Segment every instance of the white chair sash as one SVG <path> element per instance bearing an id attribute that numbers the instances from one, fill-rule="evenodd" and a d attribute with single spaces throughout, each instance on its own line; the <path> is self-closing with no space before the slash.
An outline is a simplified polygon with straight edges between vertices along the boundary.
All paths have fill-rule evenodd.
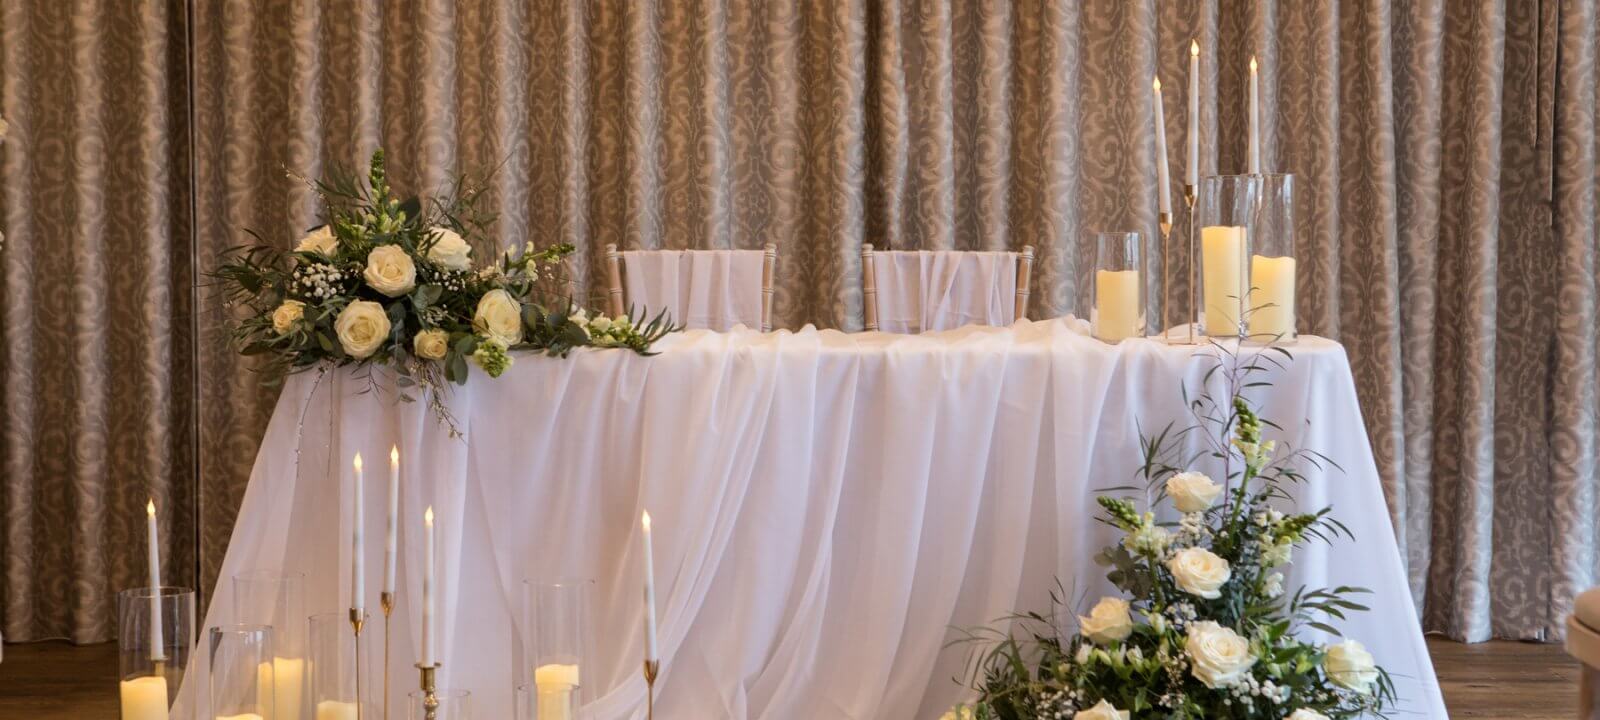
<path id="1" fill-rule="evenodd" d="M 621 253 L 627 302 L 636 313 L 650 318 L 667 309 L 673 322 L 689 327 L 725 331 L 741 324 L 752 329 L 762 328 L 762 268 L 764 253 L 758 250 L 686 250 L 682 251 L 626 251 Z"/>
<path id="2" fill-rule="evenodd" d="M 878 329 L 893 333 L 914 333 L 951 329 L 971 324 L 1009 326 L 1015 319 L 1018 254 L 1008 252 L 895 251 L 875 251 L 873 265 L 877 289 Z"/>

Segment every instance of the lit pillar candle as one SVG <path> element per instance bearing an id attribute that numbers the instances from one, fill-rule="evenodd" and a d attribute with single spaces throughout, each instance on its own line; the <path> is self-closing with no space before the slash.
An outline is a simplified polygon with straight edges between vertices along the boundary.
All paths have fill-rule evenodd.
<path id="1" fill-rule="evenodd" d="M 646 632 L 646 661 L 659 661 L 659 655 L 657 640 L 655 589 L 653 569 L 653 548 L 651 519 L 647 510 L 642 516 L 644 562 L 645 566 L 645 584 L 644 588 Z"/>
<path id="2" fill-rule="evenodd" d="M 357 720 L 358 716 L 355 703 L 329 700 L 319 702 L 315 709 L 315 720 Z"/>
<path id="3" fill-rule="evenodd" d="M 1096 303 L 1095 308 L 1096 313 L 1094 327 L 1096 336 L 1105 341 L 1114 343 L 1130 337 L 1142 336 L 1141 316 L 1138 310 L 1139 288 L 1138 272 L 1134 270 L 1097 270 L 1095 280 Z"/>
<path id="4" fill-rule="evenodd" d="M 254 713 L 242 713 L 242 714 L 227 716 L 220 715 L 216 716 L 216 720 L 264 720 L 260 714 Z"/>
<path id="5" fill-rule="evenodd" d="M 1270 257 L 1254 255 L 1251 260 L 1251 301 L 1252 309 L 1248 320 L 1249 332 L 1252 337 L 1262 340 L 1287 339 L 1294 335 L 1294 317 L 1296 260 L 1292 257 Z"/>
<path id="6" fill-rule="evenodd" d="M 1256 59 L 1253 55 L 1249 63 L 1248 136 L 1248 173 L 1258 175 L 1261 171 L 1260 148 L 1260 116 L 1258 66 Z"/>
<path id="7" fill-rule="evenodd" d="M 168 698 L 168 688 L 165 678 L 160 676 L 147 676 L 122 681 L 119 688 L 121 713 L 122 720 L 169 720 Z"/>
<path id="8" fill-rule="evenodd" d="M 1245 296 L 1242 269 L 1245 232 L 1243 227 L 1229 226 L 1202 227 L 1201 233 L 1203 276 L 1204 317 L 1206 333 L 1214 337 L 1228 337 L 1238 335 L 1240 302 Z"/>
<path id="9" fill-rule="evenodd" d="M 421 645 L 422 664 L 426 666 L 436 666 L 435 655 L 434 619 L 435 607 L 435 535 L 433 510 L 429 505 L 424 516 L 424 548 L 422 590 L 423 599 L 422 608 L 422 622 Z"/>
<path id="10" fill-rule="evenodd" d="M 364 522 L 363 465 L 361 456 L 358 452 L 353 460 L 354 474 L 352 533 L 352 594 L 351 607 L 358 613 L 364 611 L 365 581 L 364 574 Z"/>
<path id="11" fill-rule="evenodd" d="M 1197 39 L 1191 42 L 1191 54 L 1189 68 L 1187 147 L 1186 184 L 1190 186 L 1197 186 L 1199 175 L 1199 51 Z"/>
<path id="12" fill-rule="evenodd" d="M 166 659 L 164 644 L 164 633 L 161 610 L 159 536 L 155 509 L 152 499 L 147 502 L 148 571 L 151 591 L 150 604 L 150 643 L 149 658 L 158 663 Z"/>
<path id="13" fill-rule="evenodd" d="M 573 720 L 576 704 L 576 691 L 580 684 L 580 670 L 578 665 L 552 663 L 539 666 L 535 672 L 535 683 L 537 691 L 538 714 L 539 720 Z"/>
<path id="14" fill-rule="evenodd" d="M 1171 189 L 1167 153 L 1167 145 L 1160 78 L 1154 78 L 1153 83 L 1153 90 L 1158 192 L 1158 212 L 1170 215 L 1172 210 L 1171 201 Z"/>
<path id="15" fill-rule="evenodd" d="M 396 586 L 399 489 L 399 457 L 397 447 L 392 446 L 390 456 L 390 464 L 385 549 L 385 568 L 382 592 L 392 596 Z"/>
<path id="16" fill-rule="evenodd" d="M 261 663 L 258 667 L 258 688 L 271 688 L 273 715 L 274 720 L 300 720 L 301 714 L 302 690 L 305 678 L 305 659 L 276 657 L 269 663 Z"/>

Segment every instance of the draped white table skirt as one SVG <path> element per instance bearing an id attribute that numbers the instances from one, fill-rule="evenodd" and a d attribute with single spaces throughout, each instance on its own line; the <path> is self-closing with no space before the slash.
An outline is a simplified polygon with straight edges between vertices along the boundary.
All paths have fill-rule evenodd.
<path id="1" fill-rule="evenodd" d="M 773 333 L 693 331 L 671 336 L 650 359 L 621 351 L 582 351 L 565 360 L 521 355 L 499 380 L 477 373 L 445 398 L 465 438 L 452 438 L 423 401 L 397 403 L 391 387 L 353 369 L 297 375 L 287 383 L 259 453 L 205 625 L 231 622 L 233 574 L 275 567 L 307 573 L 308 613 L 349 607 L 349 459 L 358 450 L 367 458 L 368 607 L 377 614 L 388 447 L 398 443 L 403 461 L 400 588 L 392 649 L 395 719 L 416 679 L 422 511 L 432 504 L 438 517 L 441 582 L 441 684 L 471 690 L 478 720 L 511 718 L 514 646 L 524 578 L 592 578 L 592 648 L 582 670 L 590 719 L 643 718 L 640 512 L 653 515 L 663 666 L 657 705 L 662 719 L 934 718 L 966 693 L 951 680 L 963 671 L 966 649 L 946 646 L 960 628 L 987 624 L 1015 610 L 1045 610 L 1056 580 L 1085 605 L 1111 589 L 1091 557 L 1114 538 L 1094 518 L 1096 489 L 1135 483 L 1139 431 L 1187 421 L 1179 386 L 1197 390 L 1217 351 L 1135 340 L 1111 347 L 1083 335 L 1083 322 L 1069 319 L 910 336 L 805 330 Z M 1299 493 L 1303 509 L 1329 505 L 1359 539 L 1298 552 L 1291 583 L 1369 586 L 1374 610 L 1343 624 L 1396 676 L 1403 717 L 1447 717 L 1404 575 L 1344 351 L 1333 341 L 1305 337 L 1271 393 L 1253 389 L 1281 442 L 1324 452 L 1346 469 L 1312 474 Z M 202 657 L 185 684 L 186 695 L 205 682 Z"/>

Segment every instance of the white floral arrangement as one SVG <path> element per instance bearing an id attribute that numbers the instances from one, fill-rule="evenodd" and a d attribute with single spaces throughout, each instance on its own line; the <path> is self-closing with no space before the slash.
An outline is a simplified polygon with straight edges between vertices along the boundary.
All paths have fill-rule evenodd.
<path id="1" fill-rule="evenodd" d="M 264 358 L 264 370 L 273 382 L 290 373 L 328 364 L 386 365 L 396 371 L 400 386 L 441 389 L 445 382 L 465 383 L 472 363 L 494 378 L 511 366 L 514 350 L 532 350 L 563 357 L 577 347 L 622 348 L 648 355 L 654 342 L 675 328 L 664 313 L 647 322 L 595 314 L 573 304 L 568 291 L 566 257 L 574 251 L 570 244 L 538 249 L 531 243 L 507 251 L 482 267 L 475 266 L 472 238 L 481 238 L 490 219 L 477 207 L 484 186 L 457 182 L 450 193 L 426 205 L 416 198 L 400 200 L 387 183 L 383 150 L 374 152 L 364 180 L 336 170 L 327 180 L 306 182 L 323 202 L 328 222 L 308 232 L 288 254 L 264 241 L 232 250 L 213 275 L 239 317 L 232 337 L 243 354 Z M 445 420 L 450 415 L 433 392 L 434 407 Z"/>
<path id="2" fill-rule="evenodd" d="M 945 713 L 944 720 L 1127 720 L 1156 717 L 1165 720 L 1324 720 L 1383 715 L 1396 699 L 1392 681 L 1358 641 L 1347 639 L 1329 645 L 1302 641 L 1297 634 L 1308 627 L 1339 637 L 1332 623 L 1366 607 L 1348 598 L 1367 590 L 1350 586 L 1286 593 L 1282 569 L 1290 563 L 1295 546 L 1310 540 L 1328 541 L 1350 532 L 1325 509 L 1297 515 L 1278 509 L 1293 505 L 1285 486 L 1305 480 L 1298 467 L 1338 467 L 1322 455 L 1307 450 L 1279 454 L 1274 441 L 1261 439 L 1263 421 L 1236 390 L 1265 365 L 1236 357 L 1218 364 L 1233 391 L 1225 405 L 1204 396 L 1189 403 L 1197 423 L 1187 430 L 1142 438 L 1144 487 L 1114 487 L 1098 498 L 1104 517 L 1123 537 L 1096 557 L 1125 596 L 1103 597 L 1083 615 L 1062 617 L 1058 611 L 1013 616 L 1013 631 L 976 630 L 962 641 L 975 644 L 969 683 L 978 700 Z M 1193 433 L 1205 439 L 1205 450 L 1176 464 L 1171 444 Z M 1221 462 L 1223 483 L 1190 469 L 1206 457 Z M 1139 513 L 1134 501 L 1114 494 L 1143 491 L 1150 507 Z M 1156 510 L 1170 502 L 1178 521 L 1158 523 Z M 1051 602 L 1058 609 L 1066 599 L 1057 593 Z M 1289 353 L 1276 347 L 1267 350 L 1287 358 Z M 1075 618 L 1077 633 L 1065 631 Z"/>

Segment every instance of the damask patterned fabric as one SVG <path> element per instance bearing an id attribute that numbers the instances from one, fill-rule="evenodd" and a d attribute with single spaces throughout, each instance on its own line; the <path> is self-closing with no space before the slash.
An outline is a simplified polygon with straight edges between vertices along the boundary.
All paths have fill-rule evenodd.
<path id="1" fill-rule="evenodd" d="M 399 0 L 192 0 L 193 52 L 184 47 L 184 3 L 25 0 L 0 10 L 5 114 L 15 125 L 3 154 L 5 407 L 4 592 L 6 637 L 98 639 L 109 634 L 110 591 L 128 583 L 138 516 L 128 510 L 150 490 L 171 509 L 169 553 L 195 552 L 182 538 L 199 535 L 199 582 L 212 583 L 274 394 L 227 346 L 226 312 L 213 292 L 190 284 L 250 227 L 284 245 L 316 220 L 311 194 L 283 170 L 313 177 L 334 163 L 356 164 L 379 143 L 390 149 L 396 185 L 427 192 L 459 173 L 490 172 L 499 243 L 570 241 L 579 247 L 585 293 L 603 287 L 599 248 L 779 248 L 775 325 L 860 326 L 859 245 L 889 249 L 1038 250 L 1031 316 L 1048 317 L 1087 307 L 1087 232 L 1098 229 L 1156 230 L 1150 77 L 1164 78 L 1170 161 L 1183 162 L 1188 39 L 1198 37 L 1203 53 L 1202 172 L 1243 170 L 1246 65 L 1253 52 L 1261 62 L 1265 167 L 1300 174 L 1301 329 L 1345 342 L 1425 624 L 1457 638 L 1553 637 L 1574 592 L 1596 582 L 1600 533 L 1596 382 L 1596 3 L 1592 0 L 1296 0 L 1021 0 L 1002 2 L 635 0 Z"/>

